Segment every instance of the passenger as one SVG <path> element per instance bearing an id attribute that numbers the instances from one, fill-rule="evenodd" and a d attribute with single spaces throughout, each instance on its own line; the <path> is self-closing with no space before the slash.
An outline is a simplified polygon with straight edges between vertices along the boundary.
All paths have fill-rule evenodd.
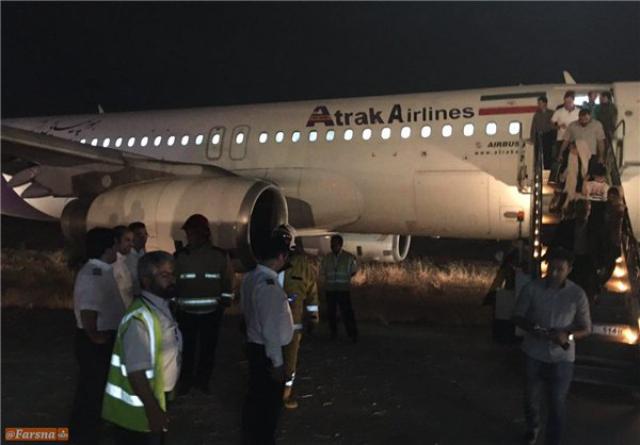
<path id="1" fill-rule="evenodd" d="M 536 149 L 542 149 L 544 169 L 550 169 L 553 162 L 552 151 L 557 132 L 551 122 L 554 112 L 547 107 L 548 101 L 547 96 L 539 96 L 537 102 L 538 108 L 533 117 L 530 132 L 530 138 Z"/>
<path id="2" fill-rule="evenodd" d="M 581 107 L 581 109 L 584 109 L 589 110 L 591 115 L 593 119 L 597 119 L 598 104 L 596 104 L 596 100 L 598 97 L 598 92 L 596 91 L 589 91 L 588 94 L 588 102 L 584 103 Z"/>
<path id="3" fill-rule="evenodd" d="M 497 294 L 498 290 L 502 289 L 514 291 L 516 286 L 516 269 L 518 265 L 519 253 L 518 249 L 513 249 L 504 256 L 498 269 L 495 277 L 488 291 L 483 300 L 483 305 L 493 306 L 492 339 L 499 341 L 506 341 L 510 340 L 501 326 L 496 317 L 496 312 Z"/>
<path id="4" fill-rule="evenodd" d="M 177 300 L 178 306 L 177 319 L 184 338 L 183 360 L 179 391 L 180 395 L 186 395 L 194 385 L 205 394 L 210 394 L 209 384 L 213 371 L 218 340 L 225 308 L 230 306 L 233 296 L 233 273 L 228 255 L 225 251 L 213 245 L 211 241 L 211 231 L 208 219 L 201 214 L 194 214 L 188 218 L 182 227 L 186 234 L 188 242 L 187 246 L 178 250 L 175 254 L 175 269 L 177 280 Z"/>
<path id="5" fill-rule="evenodd" d="M 127 258 L 127 264 L 131 273 L 133 282 L 133 291 L 134 295 L 138 295 L 140 292 L 140 284 L 137 272 L 137 264 L 139 260 L 146 252 L 146 246 L 148 235 L 145 224 L 142 222 L 139 221 L 129 224 L 129 229 L 131 229 L 133 233 L 133 246 Z"/>
<path id="6" fill-rule="evenodd" d="M 596 161 L 604 165 L 605 159 L 605 135 L 602 124 L 598 121 L 592 120 L 589 110 L 581 110 L 579 113 L 579 120 L 570 124 L 563 136 L 564 139 L 560 149 L 559 157 L 571 142 L 584 141 L 590 152 L 592 159 L 588 162 L 589 172 Z"/>
<path id="7" fill-rule="evenodd" d="M 524 406 L 527 427 L 526 442 L 531 445 L 535 444 L 541 426 L 540 407 L 544 384 L 548 384 L 549 394 L 549 410 L 546 432 L 546 445 L 557 445 L 561 443 L 565 420 L 565 403 L 573 375 L 575 356 L 575 341 L 590 334 L 591 328 L 591 321 L 588 302 L 584 292 L 574 283 L 567 279 L 572 267 L 573 254 L 561 248 L 550 249 L 545 258 L 548 262 L 547 275 L 524 286 L 517 300 L 513 319 L 515 324 L 526 332 L 522 346 L 526 360 L 526 378 Z"/>
<path id="8" fill-rule="evenodd" d="M 358 339 L 358 331 L 351 301 L 351 279 L 355 274 L 358 268 L 355 256 L 350 253 L 343 250 L 343 238 L 339 235 L 333 235 L 331 238 L 331 248 L 332 252 L 324 256 L 321 262 L 319 277 L 324 280 L 329 322 L 332 340 L 337 337 L 337 320 L 336 313 L 339 306 L 348 336 L 356 343 Z"/>
<path id="9" fill-rule="evenodd" d="M 174 258 L 170 254 L 160 250 L 143 255 L 138 264 L 138 270 L 141 283 L 141 294 L 134 299 L 121 322 L 113 351 L 107 385 L 103 387 L 104 395 L 102 417 L 118 427 L 116 431 L 118 444 L 135 445 L 162 444 L 169 425 L 167 410 L 167 396 L 175 387 L 180 370 L 180 357 L 182 345 L 181 333 L 169 307 L 169 301 L 175 294 Z"/>
<path id="10" fill-rule="evenodd" d="M 558 178 L 561 164 L 559 160 L 561 153 L 560 149 L 563 144 L 565 131 L 571 123 L 578 120 L 579 116 L 579 109 L 574 105 L 575 95 L 574 91 L 567 91 L 564 96 L 564 104 L 554 112 L 551 118 L 551 122 L 557 130 L 556 139 L 552 154 L 553 162 L 550 178 L 550 182 L 559 182 Z"/>
<path id="11" fill-rule="evenodd" d="M 113 229 L 116 235 L 117 247 L 117 257 L 116 261 L 113 265 L 113 271 L 120 293 L 125 308 L 128 308 L 133 299 L 133 279 L 127 264 L 127 257 L 132 249 L 133 241 L 133 233 L 126 225 L 117 226 Z"/>
<path id="12" fill-rule="evenodd" d="M 607 181 L 607 171 L 605 166 L 601 164 L 596 164 L 587 181 L 583 182 L 583 192 L 582 192 L 586 199 L 593 201 L 601 201 L 603 202 L 607 200 L 607 192 L 609 188 Z"/>
<path id="13" fill-rule="evenodd" d="M 278 275 L 286 266 L 291 247 L 290 242 L 281 236 L 272 235 L 257 267 L 244 276 L 241 287 L 241 303 L 246 325 L 247 351 L 249 370 L 248 390 L 242 412 L 243 445 L 274 445 L 277 425 L 283 404 L 283 393 L 285 385 L 285 370 L 283 354 L 283 347 L 291 341 L 293 334 L 293 321 L 286 294 L 278 282 Z"/>
<path id="14" fill-rule="evenodd" d="M 288 296 L 290 308 L 293 316 L 294 332 L 292 340 L 284 349 L 285 368 L 287 377 L 283 397 L 285 409 L 294 409 L 299 406 L 293 395 L 293 387 L 295 380 L 299 349 L 303 334 L 305 323 L 310 331 L 319 321 L 317 282 L 317 275 L 309 257 L 305 254 L 300 239 L 295 242 L 296 251 L 290 255 L 290 267 L 285 271 L 284 289 Z"/>
<path id="15" fill-rule="evenodd" d="M 79 444 L 98 444 L 100 433 L 100 412 L 116 330 L 125 311 L 113 273 L 112 265 L 116 259 L 116 236 L 114 230 L 103 228 L 92 228 L 86 235 L 86 251 L 89 259 L 77 274 L 74 287 L 74 310 L 77 328 L 75 335 L 75 354 L 79 367 L 79 372 L 70 425 L 70 436 L 73 442 Z"/>
<path id="16" fill-rule="evenodd" d="M 616 261 L 622 254 L 622 228 L 626 207 L 620 194 L 620 190 L 616 187 L 610 187 L 607 193 L 607 200 L 605 213 L 604 232 L 604 250 L 602 266 L 599 276 L 600 285 L 604 285 L 610 278 L 615 268 Z"/>
<path id="17" fill-rule="evenodd" d="M 618 112 L 616 105 L 612 103 L 611 92 L 605 91 L 600 94 L 600 104 L 597 109 L 597 120 L 601 122 L 605 133 L 610 142 L 613 138 L 615 128 L 617 124 Z"/>
<path id="18" fill-rule="evenodd" d="M 591 209 L 591 202 L 585 199 L 581 199 L 576 201 L 575 211 L 576 215 L 574 231 L 573 249 L 574 261 L 572 270 L 569 278 L 583 289 L 590 301 L 594 301 L 597 290 L 597 272 L 593 258 L 592 252 L 593 248 L 592 242 L 593 236 L 589 231 L 589 217 Z"/>

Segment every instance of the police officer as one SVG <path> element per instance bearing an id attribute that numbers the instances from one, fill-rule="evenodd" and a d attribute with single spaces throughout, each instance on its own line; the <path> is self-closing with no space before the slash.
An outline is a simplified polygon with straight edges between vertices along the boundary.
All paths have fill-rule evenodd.
<path id="1" fill-rule="evenodd" d="M 289 266 L 286 270 L 284 280 L 284 289 L 287 294 L 293 318 L 294 335 L 291 341 L 284 349 L 285 370 L 287 378 L 283 395 L 284 405 L 287 409 L 294 409 L 298 407 L 298 403 L 292 396 L 292 391 L 295 378 L 298 354 L 306 315 L 309 322 L 309 329 L 318 324 L 319 320 L 319 312 L 317 286 L 316 281 L 317 275 L 309 258 L 304 252 L 300 238 L 295 241 L 295 251 L 290 255 Z M 288 226 L 282 230 L 290 230 Z"/>
<path id="2" fill-rule="evenodd" d="M 176 263 L 178 322 L 184 338 L 183 359 L 179 394 L 186 395 L 195 384 L 204 394 L 210 393 L 209 382 L 214 366 L 216 348 L 225 306 L 229 306 L 233 298 L 233 274 L 230 261 L 226 252 L 212 245 L 210 238 L 211 232 L 207 218 L 199 214 L 194 214 L 188 218 L 182 228 L 186 233 L 188 245 L 175 253 Z"/>
<path id="3" fill-rule="evenodd" d="M 77 328 L 75 338 L 75 353 L 79 366 L 78 382 L 74 401 L 70 427 L 71 431 L 70 437 L 73 442 L 79 444 L 93 444 L 99 442 L 100 410 L 116 331 L 125 310 L 113 273 L 112 265 L 116 259 L 116 235 L 113 230 L 104 228 L 93 228 L 86 234 L 86 251 L 89 259 L 77 274 L 74 287 L 74 310 Z"/>
<path id="4" fill-rule="evenodd" d="M 354 314 L 351 303 L 350 288 L 350 282 L 352 277 L 357 271 L 357 264 L 355 256 L 343 250 L 343 238 L 339 235 L 333 235 L 331 238 L 331 248 L 332 252 L 323 257 L 320 268 L 320 277 L 324 280 L 328 311 L 328 315 L 331 333 L 331 337 L 335 339 L 337 335 L 337 321 L 336 312 L 339 306 L 347 333 L 352 340 L 356 342 L 358 338 L 358 332 Z"/>
<path id="5" fill-rule="evenodd" d="M 246 325 L 247 351 L 249 366 L 249 387 L 243 408 L 242 419 L 243 441 L 245 445 L 254 444 L 267 445 L 275 443 L 275 431 L 283 403 L 282 398 L 285 380 L 285 371 L 282 347 L 290 343 L 293 333 L 293 321 L 286 294 L 278 282 L 278 273 L 284 269 L 287 263 L 290 247 L 290 240 L 280 234 L 271 235 L 258 266 L 244 276 L 241 288 L 241 303 Z"/>

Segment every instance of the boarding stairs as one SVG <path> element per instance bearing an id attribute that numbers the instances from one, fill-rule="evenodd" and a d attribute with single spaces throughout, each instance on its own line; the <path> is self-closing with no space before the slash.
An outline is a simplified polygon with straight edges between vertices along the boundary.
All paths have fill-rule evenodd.
<path id="1" fill-rule="evenodd" d="M 636 391 L 640 390 L 640 345 L 639 341 L 640 321 L 639 299 L 640 295 L 640 261 L 638 243 L 634 237 L 628 213 L 625 212 L 622 237 L 622 256 L 616 260 L 616 267 L 611 277 L 599 294 L 595 303 L 591 303 L 592 335 L 576 342 L 576 357 L 575 380 L 584 382 L 610 385 L 627 388 Z M 541 150 L 533 150 L 533 175 L 530 188 L 532 198 L 531 203 L 531 271 L 534 278 L 544 276 L 546 269 L 546 263 L 543 258 L 560 220 L 560 215 L 548 211 L 553 195 L 553 188 L 547 184 L 549 170 L 543 170 Z M 610 185 L 622 188 L 617 162 L 614 150 L 607 149 L 607 168 L 610 178 Z M 617 153 L 623 141 L 614 140 L 609 142 L 609 147 L 615 147 Z"/>

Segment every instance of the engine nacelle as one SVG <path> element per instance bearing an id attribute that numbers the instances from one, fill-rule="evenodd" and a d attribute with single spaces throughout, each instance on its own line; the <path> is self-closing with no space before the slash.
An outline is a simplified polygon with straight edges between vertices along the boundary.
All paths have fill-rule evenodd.
<path id="1" fill-rule="evenodd" d="M 229 251 L 233 258 L 238 260 L 246 267 L 252 265 L 262 250 L 265 242 L 274 227 L 287 222 L 288 217 L 286 200 L 278 188 L 269 183 L 233 176 L 211 178 L 184 178 L 164 179 L 119 186 L 98 196 L 87 206 L 77 206 L 63 213 L 63 226 L 67 235 L 76 238 L 71 232 L 85 231 L 97 226 L 112 227 L 137 221 L 145 222 L 149 236 L 147 250 L 159 249 L 173 252 L 179 243 L 186 244 L 186 236 L 181 228 L 185 220 L 193 214 L 200 213 L 209 219 L 212 231 L 212 240 L 214 244 Z M 86 215 L 85 221 L 73 221 L 81 218 L 84 211 Z"/>
<path id="2" fill-rule="evenodd" d="M 344 241 L 343 249 L 353 254 L 361 262 L 377 262 L 394 263 L 402 261 L 407 257 L 411 242 L 411 235 L 405 235 L 363 234 L 341 233 Z M 330 252 L 330 236 L 321 236 L 319 237 L 305 237 L 303 240 L 303 245 L 306 252 L 312 255 L 324 255 Z"/>

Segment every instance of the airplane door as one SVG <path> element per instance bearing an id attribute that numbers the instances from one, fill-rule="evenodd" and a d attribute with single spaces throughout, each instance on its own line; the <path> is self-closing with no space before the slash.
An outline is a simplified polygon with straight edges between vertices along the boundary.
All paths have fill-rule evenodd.
<path id="1" fill-rule="evenodd" d="M 208 140 L 206 148 L 206 158 L 213 160 L 218 160 L 222 155 L 222 150 L 224 139 L 225 127 L 215 127 L 210 130 L 208 137 Z"/>
<path id="2" fill-rule="evenodd" d="M 245 125 L 234 127 L 231 138 L 229 142 L 230 146 L 229 155 L 231 160 L 241 160 L 245 158 L 246 154 L 247 143 L 249 135 L 249 127 Z"/>

